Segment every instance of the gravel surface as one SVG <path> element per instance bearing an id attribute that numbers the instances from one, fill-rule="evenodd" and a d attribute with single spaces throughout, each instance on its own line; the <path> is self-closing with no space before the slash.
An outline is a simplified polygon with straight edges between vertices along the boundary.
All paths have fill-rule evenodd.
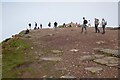
<path id="1" fill-rule="evenodd" d="M 116 30 L 106 30 L 106 33 L 104 34 L 98 33 L 94 33 L 94 28 L 88 28 L 88 29 L 87 33 L 81 33 L 81 28 L 60 28 L 62 29 L 57 29 L 55 32 L 54 29 L 49 29 L 35 30 L 31 30 L 29 34 L 31 38 L 29 40 L 33 43 L 32 52 L 37 53 L 32 57 L 37 57 L 35 62 L 28 66 L 34 70 L 33 72 L 24 72 L 22 76 L 20 76 L 25 78 L 28 77 L 34 77 L 38 78 L 43 77 L 52 77 L 63 78 L 67 77 L 74 78 L 72 77 L 79 78 L 114 78 L 118 77 L 118 68 L 116 67 L 112 67 L 105 65 L 97 63 L 90 59 L 91 60 L 81 60 L 79 59 L 83 56 L 90 55 L 95 55 L 100 58 L 99 55 L 101 53 L 96 53 L 98 52 L 93 49 L 96 48 L 100 48 L 107 49 L 118 50 L 118 31 Z M 50 57 L 60 57 L 61 60 L 56 62 L 50 61 L 43 61 L 42 63 L 41 57 L 48 57 L 51 59 Z M 91 70 L 91 66 L 93 71 L 94 69 L 94 67 L 99 69 L 100 70 L 96 71 L 93 73 L 85 69 L 89 69 L 89 66 Z M 100 56 L 104 57 L 104 55 L 102 53 Z M 106 54 L 105 56 L 107 56 Z"/>

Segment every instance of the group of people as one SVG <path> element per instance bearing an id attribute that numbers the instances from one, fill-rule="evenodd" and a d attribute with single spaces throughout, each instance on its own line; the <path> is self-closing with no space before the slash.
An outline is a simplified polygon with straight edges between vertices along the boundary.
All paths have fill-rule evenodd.
<path id="1" fill-rule="evenodd" d="M 37 23 L 35 21 L 35 25 L 34 30 L 40 29 L 41 28 L 42 30 L 42 24 L 40 24 L 40 27 L 37 27 Z M 32 25 L 31 24 L 31 23 L 28 24 L 29 28 L 30 30 Z"/>
<path id="2" fill-rule="evenodd" d="M 36 25 L 38 24 L 35 22 L 35 25 L 34 30 L 40 29 L 41 28 L 42 30 L 42 24 L 40 24 L 40 27 Z M 54 22 L 54 28 L 57 28 L 58 23 L 56 22 Z M 30 30 L 32 25 L 31 24 L 31 23 L 28 24 L 29 28 Z M 48 27 L 51 27 L 51 22 L 49 22 L 48 25 Z"/>
<path id="3" fill-rule="evenodd" d="M 41 28 L 42 30 L 42 24 L 40 24 L 40 27 L 38 26 L 36 22 L 35 21 L 35 25 L 34 30 L 37 30 Z M 32 24 L 30 22 L 29 25 L 28 23 L 29 29 L 28 28 L 25 32 L 26 35 L 27 33 L 28 35 L 29 31 L 30 28 L 31 31 Z M 56 22 L 54 22 L 54 26 L 55 30 L 56 30 L 58 23 Z M 49 22 L 48 25 L 48 27 L 51 27 L 51 22 Z"/>
<path id="4" fill-rule="evenodd" d="M 95 28 L 95 33 L 100 33 L 100 31 L 98 27 L 100 24 L 99 18 L 98 20 L 96 17 L 94 22 Z M 82 33 L 84 28 L 86 33 L 87 31 L 87 22 L 89 27 L 90 26 L 92 25 L 89 23 L 88 22 L 85 18 L 84 16 L 83 19 L 82 31 Z M 107 24 L 107 20 L 106 22 L 104 18 L 102 18 L 101 25 L 103 30 L 102 33 L 103 35 L 105 32 L 105 27 Z M 90 20 L 89 21 L 90 23 Z"/>
<path id="5" fill-rule="evenodd" d="M 86 20 L 84 16 L 83 19 L 82 31 L 81 31 L 82 33 L 85 28 L 85 34 L 87 31 L 87 23 L 89 27 L 91 26 L 90 21 L 91 20 Z M 95 29 L 95 33 L 100 33 L 100 31 L 98 27 L 100 24 L 100 23 L 99 19 L 95 18 L 94 23 Z M 105 27 L 107 24 L 107 23 L 104 18 L 103 18 L 101 22 L 102 27 L 103 31 L 102 29 L 102 34 L 106 33 L 105 32 Z M 42 25 L 41 23 L 39 28 L 37 24 L 35 21 L 35 25 L 34 30 L 40 29 L 41 28 L 42 30 Z M 56 31 L 58 24 L 57 22 L 54 22 L 54 28 Z M 28 24 L 29 28 L 30 30 L 32 25 L 31 24 L 31 23 Z M 48 27 L 51 27 L 51 22 L 49 22 L 48 25 Z M 64 22 L 63 26 L 66 27 L 66 24 Z M 29 32 L 27 28 L 26 33 L 30 33 Z M 76 22 L 76 24 L 77 24 L 77 23 Z"/>

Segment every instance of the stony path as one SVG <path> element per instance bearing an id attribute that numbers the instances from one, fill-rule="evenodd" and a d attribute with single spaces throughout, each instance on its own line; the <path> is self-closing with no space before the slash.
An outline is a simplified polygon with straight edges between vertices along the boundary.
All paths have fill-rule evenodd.
<path id="1" fill-rule="evenodd" d="M 81 35 L 81 29 L 79 28 L 62 28 L 64 29 L 59 29 L 56 31 L 55 31 L 51 29 L 39 30 L 35 31 L 33 30 L 29 33 L 31 34 L 26 35 L 25 38 L 29 38 L 33 44 L 33 45 L 31 48 L 31 53 L 34 53 L 33 57 L 35 58 L 35 61 L 31 64 L 28 66 L 33 70 L 29 72 L 25 72 L 20 76 L 23 77 L 34 77 L 38 78 L 41 77 L 46 78 L 44 77 L 55 78 L 53 77 L 62 78 L 114 78 L 118 77 L 118 54 L 119 56 L 117 49 L 118 51 L 117 41 L 118 37 L 117 36 L 117 30 L 108 30 L 107 29 L 106 34 L 102 35 L 103 34 L 94 33 L 94 29 L 93 28 L 89 28 L 87 34 L 83 33 Z"/>

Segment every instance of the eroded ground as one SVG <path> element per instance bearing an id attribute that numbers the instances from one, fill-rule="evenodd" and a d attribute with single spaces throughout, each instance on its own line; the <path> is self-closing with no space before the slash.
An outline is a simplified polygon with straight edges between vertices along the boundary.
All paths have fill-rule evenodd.
<path id="1" fill-rule="evenodd" d="M 106 30 L 106 34 L 96 33 L 94 33 L 94 28 L 88 28 L 88 32 L 86 33 L 81 33 L 81 29 L 79 28 L 60 28 L 62 29 L 57 29 L 56 31 L 52 29 L 32 30 L 31 30 L 29 34 L 22 36 L 21 38 L 27 42 L 28 40 L 31 44 L 31 46 L 29 51 L 23 54 L 27 55 L 26 56 L 26 60 L 30 58 L 32 58 L 32 61 L 21 65 L 14 68 L 16 71 L 16 69 L 20 69 L 29 68 L 29 70 L 25 71 L 22 72 L 18 74 L 18 77 L 23 78 L 70 78 L 114 78 L 118 77 L 118 67 L 119 69 L 118 62 L 118 30 L 109 30 L 111 29 Z"/>

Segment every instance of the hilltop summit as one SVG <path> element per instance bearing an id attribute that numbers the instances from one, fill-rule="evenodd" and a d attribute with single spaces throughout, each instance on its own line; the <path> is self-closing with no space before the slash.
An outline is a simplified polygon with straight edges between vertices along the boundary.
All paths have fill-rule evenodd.
<path id="1" fill-rule="evenodd" d="M 3 78 L 54 78 L 114 78 L 118 77 L 118 51 L 118 30 L 115 30 L 107 29 L 105 34 L 104 35 L 100 33 L 94 33 L 94 28 L 88 28 L 88 32 L 85 34 L 86 33 L 81 33 L 81 29 L 78 27 L 72 27 L 70 28 L 59 28 L 56 30 L 52 29 L 48 29 L 30 30 L 30 33 L 26 34 L 25 35 L 23 30 L 20 34 L 19 34 L 7 40 L 2 43 L 2 48 L 3 62 L 2 60 L 3 73 L 2 71 Z M 73 25 L 75 25 L 74 22 Z"/>

